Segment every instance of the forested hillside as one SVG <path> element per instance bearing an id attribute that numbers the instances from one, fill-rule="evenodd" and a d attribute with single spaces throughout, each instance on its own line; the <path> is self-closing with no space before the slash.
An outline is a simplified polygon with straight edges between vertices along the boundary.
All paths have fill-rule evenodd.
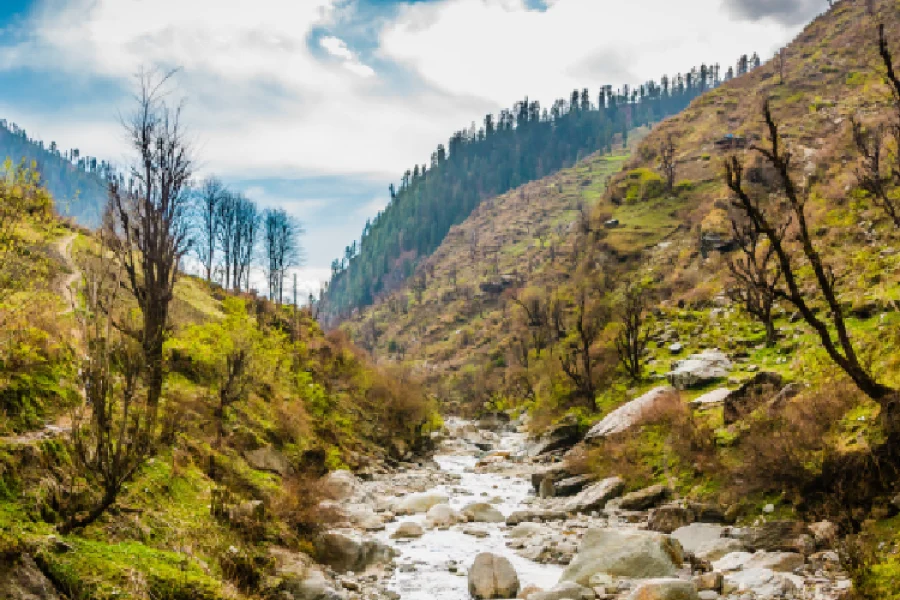
<path id="1" fill-rule="evenodd" d="M 569 100 L 557 100 L 549 110 L 526 98 L 498 116 L 486 115 L 482 125 L 455 132 L 446 147 L 440 144 L 428 163 L 406 171 L 398 187 L 390 186 L 391 198 L 387 208 L 366 225 L 359 242 L 348 246 L 342 259 L 336 259 L 332 265 L 332 278 L 319 311 L 327 324 L 337 323 L 356 309 L 370 305 L 376 297 L 395 288 L 413 272 L 418 262 L 436 249 L 452 226 L 463 222 L 482 201 L 559 170 L 599 150 L 610 151 L 614 143 L 626 142 L 629 130 L 658 121 L 683 109 L 696 97 L 719 85 L 723 78 L 719 65 L 704 66 L 631 89 L 627 86 L 614 92 L 611 86 L 604 86 L 596 99 L 586 90 L 572 92 Z M 736 72 L 741 75 L 759 64 L 757 55 L 739 59 Z M 724 75 L 726 81 L 732 78 L 736 69 L 730 67 Z"/>
<path id="2" fill-rule="evenodd" d="M 0 161 L 9 160 L 14 165 L 23 161 L 36 166 L 48 190 L 53 196 L 60 214 L 73 217 L 79 224 L 93 228 L 99 224 L 103 206 L 106 200 L 106 185 L 104 179 L 110 168 L 108 164 L 93 157 L 83 157 L 78 150 L 61 151 L 54 142 L 45 147 L 44 142 L 30 138 L 25 130 L 12 123 L 0 119 Z"/>
<path id="3" fill-rule="evenodd" d="M 573 167 L 482 204 L 413 275 L 408 284 L 344 326 L 381 361 L 416 366 L 451 409 L 477 415 L 511 408 L 528 412 L 534 432 L 547 432 L 547 448 L 586 438 L 567 455 L 559 476 L 623 477 L 629 490 L 657 484 L 688 500 L 723 505 L 752 522 L 832 519 L 846 535 L 846 563 L 861 598 L 898 598 L 896 480 L 900 469 L 896 441 L 898 280 L 897 245 L 898 159 L 900 16 L 896 0 L 857 2 L 837 2 L 770 62 L 695 99 L 687 109 L 653 128 L 631 151 L 599 152 Z"/>

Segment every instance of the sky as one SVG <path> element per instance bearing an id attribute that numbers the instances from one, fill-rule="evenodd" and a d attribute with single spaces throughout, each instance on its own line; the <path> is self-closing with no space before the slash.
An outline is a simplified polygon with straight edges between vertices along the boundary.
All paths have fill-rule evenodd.
<path id="1" fill-rule="evenodd" d="M 31 136 L 120 164 L 128 164 L 128 148 L 119 119 L 130 110 L 138 69 L 178 69 L 171 93 L 182 101 L 200 176 L 215 174 L 265 207 L 280 205 L 303 222 L 306 263 L 298 272 L 304 291 L 315 289 L 328 277 L 330 264 L 388 202 L 388 185 L 414 164 L 426 163 L 436 146 L 458 130 L 527 96 L 547 106 L 577 88 L 635 84 L 684 71 L 703 62 L 733 64 L 739 55 L 756 51 L 765 59 L 793 38 L 808 21 L 828 7 L 824 0 L 489 0 L 0 0 L 0 116 L 25 128 Z"/>

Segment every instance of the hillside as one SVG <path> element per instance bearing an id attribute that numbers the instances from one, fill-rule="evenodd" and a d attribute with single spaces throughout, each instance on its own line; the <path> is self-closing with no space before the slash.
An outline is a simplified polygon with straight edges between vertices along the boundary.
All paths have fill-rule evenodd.
<path id="1" fill-rule="evenodd" d="M 597 154 L 554 176 L 523 186 L 484 205 L 452 233 L 405 287 L 344 326 L 382 362 L 398 362 L 418 368 L 450 409 L 472 414 L 510 409 L 530 414 L 532 431 L 560 442 L 574 426 L 582 436 L 595 422 L 639 398 L 678 398 L 638 414 L 641 427 L 596 439 L 569 452 L 563 469 L 595 477 L 622 476 L 631 490 L 655 483 L 674 487 L 682 499 L 725 504 L 749 520 L 767 520 L 763 507 L 771 503 L 779 519 L 834 519 L 848 535 L 848 552 L 858 552 L 854 578 L 865 598 L 895 598 L 899 579 L 894 551 L 900 541 L 893 504 L 899 463 L 891 449 L 894 426 L 887 398 L 897 387 L 897 228 L 885 206 L 859 183 L 862 163 L 850 123 L 856 117 L 870 133 L 896 118 L 879 50 L 877 24 L 884 23 L 889 50 L 900 57 L 900 12 L 894 0 L 867 3 L 844 0 L 809 25 L 780 55 L 760 68 L 705 93 L 682 112 L 655 127 L 627 154 Z M 738 285 L 728 263 L 744 259 L 730 222 L 748 218 L 726 183 L 726 162 L 733 156 L 745 170 L 744 187 L 766 216 L 786 224 L 782 246 L 797 285 L 794 293 L 783 285 L 773 310 L 776 338 L 769 345 L 764 325 L 734 298 Z M 769 148 L 761 104 L 767 97 L 782 140 L 794 159 L 787 173 L 798 184 L 800 213 L 793 210 L 777 172 L 752 146 Z M 709 377 L 685 381 L 677 369 L 689 355 L 694 362 L 722 356 L 726 368 Z M 637 305 L 637 378 L 631 375 L 620 346 Z M 672 140 L 677 185 L 667 191 L 660 156 Z M 861 357 L 858 371 L 878 383 L 868 391 L 834 358 Z M 898 197 L 898 181 L 882 177 L 888 205 Z M 669 380 L 677 387 L 662 396 L 642 395 Z M 580 200 L 593 205 L 588 219 L 572 211 Z M 797 214 L 804 215 L 810 251 L 803 245 Z M 888 141 L 882 160 L 896 161 L 896 142 Z M 765 236 L 754 258 L 759 261 L 774 243 Z M 767 276 L 784 276 L 781 263 L 768 263 Z M 743 398 L 750 407 L 737 409 L 724 398 Z M 827 352 L 824 340 L 840 349 Z"/>
<path id="2" fill-rule="evenodd" d="M 601 86 L 596 103 L 587 89 L 573 91 L 569 100 L 557 100 L 550 110 L 526 99 L 498 116 L 487 115 L 479 129 L 473 126 L 453 134 L 447 147 L 439 145 L 429 163 L 405 172 L 399 187 L 390 186 L 391 199 L 386 208 L 365 226 L 360 242 L 347 246 L 345 255 L 332 263 L 332 278 L 319 306 L 323 321 L 330 327 L 398 287 L 442 242 L 450 228 L 464 221 L 482 201 L 559 170 L 596 151 L 610 151 L 614 143 L 626 140 L 631 129 L 651 124 L 683 109 L 692 99 L 723 82 L 720 65 L 703 65 L 672 77 L 666 76 L 633 89 L 626 86 L 613 92 L 612 86 Z M 759 61 L 742 56 L 737 71 L 752 69 Z M 730 67 L 724 76 L 727 81 L 734 71 Z"/>
<path id="3" fill-rule="evenodd" d="M 46 148 L 42 141 L 31 139 L 24 130 L 4 120 L 0 120 L 0 161 L 9 159 L 14 165 L 23 161 L 37 166 L 47 188 L 55 200 L 57 209 L 62 215 L 74 218 L 78 224 L 88 227 L 95 227 L 100 224 L 102 208 L 106 200 L 106 185 L 103 178 L 105 163 L 98 163 L 97 159 L 89 157 L 80 157 L 77 149 L 63 154 L 56 148 L 55 142 Z"/>
<path id="4" fill-rule="evenodd" d="M 148 386 L 133 369 L 141 369 L 140 348 L 129 333 L 141 314 L 137 303 L 109 279 L 122 270 L 103 235 L 73 228 L 58 216 L 40 176 L 29 169 L 8 167 L 0 181 L 0 514 L 0 598 L 118 598 L 254 598 L 277 593 L 286 576 L 276 577 L 275 556 L 291 565 L 295 577 L 306 577 L 314 535 L 334 518 L 318 503 L 325 497 L 313 481 L 331 470 L 351 468 L 359 472 L 377 473 L 423 449 L 440 419 L 414 379 L 398 369 L 378 370 L 340 334 L 325 336 L 308 311 L 278 306 L 263 298 L 233 294 L 186 274 L 176 284 L 164 350 L 164 379 L 159 422 L 151 426 L 152 446 L 142 451 L 140 427 L 149 411 L 137 399 Z M 101 412 L 85 400 L 86 395 L 107 407 Z M 105 418 L 118 425 L 103 429 Z M 105 494 L 114 489 L 112 504 Z"/>

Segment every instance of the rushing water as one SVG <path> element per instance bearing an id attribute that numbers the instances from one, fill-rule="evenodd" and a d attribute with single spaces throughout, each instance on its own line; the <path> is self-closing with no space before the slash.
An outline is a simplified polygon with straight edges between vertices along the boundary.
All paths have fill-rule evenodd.
<path id="1" fill-rule="evenodd" d="M 507 557 L 516 569 L 522 587 L 533 584 L 546 589 L 553 587 L 559 579 L 563 568 L 556 565 L 542 565 L 521 557 L 506 547 L 507 535 L 511 528 L 502 523 L 477 523 L 457 525 L 447 530 L 427 529 L 421 538 L 410 540 L 393 540 L 389 538 L 402 521 L 415 521 L 424 525 L 425 515 L 415 515 L 390 524 L 381 538 L 395 547 L 401 554 L 397 561 L 398 566 L 390 586 L 404 600 L 468 600 L 467 570 L 479 552 L 488 552 Z M 468 504 L 475 502 L 490 502 L 505 515 L 524 508 L 523 502 L 531 493 L 531 485 L 525 478 L 495 473 L 474 473 L 477 460 L 474 454 L 440 455 L 434 458 L 443 471 L 461 475 L 461 479 L 456 484 L 439 486 L 430 491 L 448 496 L 452 507 L 458 511 Z M 516 453 L 521 451 L 525 437 L 519 434 L 504 434 L 500 448 Z M 480 538 L 462 533 L 468 526 L 489 532 L 488 537 Z M 457 571 L 452 573 L 449 566 L 455 562 Z"/>

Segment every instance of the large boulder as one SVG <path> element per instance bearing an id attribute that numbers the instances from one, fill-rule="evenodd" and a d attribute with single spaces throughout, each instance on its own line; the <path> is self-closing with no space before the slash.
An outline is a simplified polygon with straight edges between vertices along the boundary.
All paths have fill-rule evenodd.
<path id="1" fill-rule="evenodd" d="M 752 412 L 774 397 L 783 387 L 783 378 L 776 373 L 760 372 L 747 381 L 738 389 L 728 395 L 724 402 L 724 421 L 726 425 L 734 423 Z"/>
<path id="2" fill-rule="evenodd" d="M 671 493 L 671 489 L 663 485 L 655 485 L 624 495 L 619 502 L 619 507 L 625 510 L 640 511 L 646 510 L 655 506 L 668 498 Z"/>
<path id="3" fill-rule="evenodd" d="M 770 521 L 755 527 L 742 530 L 738 536 L 750 550 L 763 550 L 771 552 L 798 552 L 804 554 L 810 554 L 815 548 L 815 542 L 813 537 L 810 533 L 808 525 L 797 521 Z"/>
<path id="4" fill-rule="evenodd" d="M 391 538 L 396 539 L 409 539 L 421 537 L 424 533 L 422 526 L 415 522 L 411 521 L 407 521 L 400 524 L 396 530 L 391 534 Z"/>
<path id="5" fill-rule="evenodd" d="M 337 572 L 363 572 L 369 567 L 375 565 L 382 565 L 390 563 L 397 554 L 395 550 L 379 541 L 372 539 L 359 539 L 335 532 L 329 532 L 321 535 L 315 541 L 316 556 L 321 563 L 329 566 Z"/>
<path id="6" fill-rule="evenodd" d="M 715 349 L 711 349 L 692 355 L 673 364 L 673 369 L 666 376 L 670 383 L 677 389 L 682 390 L 722 379 L 729 375 L 733 366 L 729 358 L 722 351 Z"/>
<path id="7" fill-rule="evenodd" d="M 283 476 L 289 474 L 291 470 L 291 465 L 287 458 L 271 446 L 264 446 L 259 448 L 245 453 L 244 458 L 253 469 L 274 473 Z"/>
<path id="8" fill-rule="evenodd" d="M 725 575 L 722 593 L 732 595 L 749 593 L 760 600 L 774 600 L 792 596 L 798 588 L 788 575 L 780 574 L 766 568 L 752 568 L 731 573 Z"/>
<path id="9" fill-rule="evenodd" d="M 489 553 L 482 553 L 477 555 L 473 564 L 468 573 L 468 587 L 471 597 L 477 600 L 503 599 L 514 598 L 520 590 L 520 585 L 517 573 L 508 559 Z"/>
<path id="10" fill-rule="evenodd" d="M 440 504 L 445 504 L 449 502 L 449 497 L 435 493 L 421 493 L 407 496 L 403 498 L 397 503 L 395 511 L 397 514 L 404 515 L 426 513 L 434 506 Z"/>
<path id="11" fill-rule="evenodd" d="M 648 524 L 648 529 L 663 533 L 670 534 L 680 528 L 691 524 L 696 521 L 696 514 L 691 508 L 678 503 L 672 503 L 654 509 L 650 512 Z"/>
<path id="12" fill-rule="evenodd" d="M 639 579 L 673 577 L 681 566 L 684 559 L 682 548 L 678 542 L 668 536 L 648 531 L 592 528 L 586 532 L 576 555 L 561 577 L 560 582 L 572 581 L 582 585 L 588 585 L 593 574 L 602 573 L 615 577 L 634 578 Z"/>
<path id="13" fill-rule="evenodd" d="M 361 488 L 361 482 L 353 473 L 347 470 L 339 470 L 330 473 L 319 480 L 319 488 L 324 496 L 335 501 L 343 501 L 351 498 L 357 494 Z"/>
<path id="14" fill-rule="evenodd" d="M 7 600 L 56 600 L 60 599 L 52 582 L 50 582 L 37 566 L 32 558 L 26 554 L 8 562 L 0 561 L 0 598 Z"/>
<path id="15" fill-rule="evenodd" d="M 513 539 L 523 539 L 545 534 L 549 531 L 547 527 L 538 523 L 528 522 L 522 522 L 511 529 L 507 535 L 508 538 Z"/>
<path id="16" fill-rule="evenodd" d="M 471 521 L 475 522 L 494 523 L 501 523 L 505 522 L 505 517 L 501 512 L 488 503 L 471 503 L 463 508 L 461 513 Z"/>
<path id="17" fill-rule="evenodd" d="M 552 481 L 571 477 L 563 463 L 558 463 L 538 469 L 531 474 L 531 481 L 534 492 L 539 493 L 542 482 L 548 478 Z"/>
<path id="18" fill-rule="evenodd" d="M 525 522 L 536 522 L 563 521 L 568 517 L 567 513 L 563 511 L 547 510 L 537 510 L 525 510 L 515 511 L 506 518 L 506 524 L 510 526 L 515 526 Z"/>
<path id="19" fill-rule="evenodd" d="M 655 579 L 642 582 L 634 589 L 628 597 L 628 600 L 699 600 L 699 596 L 695 584 L 691 582 L 672 578 L 666 578 L 664 579 Z"/>
<path id="20" fill-rule="evenodd" d="M 722 405 L 733 392 L 727 388 L 719 388 L 698 397 L 690 402 L 690 406 L 697 409 L 710 408 L 717 406 Z"/>
<path id="21" fill-rule="evenodd" d="M 276 586 L 271 592 L 274 596 L 295 600 L 344 600 L 346 596 L 342 591 L 337 591 L 321 571 L 307 555 L 282 548 L 272 547 L 269 552 L 273 560 Z"/>
<path id="22" fill-rule="evenodd" d="M 744 543 L 737 539 L 724 537 L 726 529 L 719 525 L 703 523 L 694 523 L 676 530 L 670 535 L 680 543 L 684 551 L 702 560 L 715 561 L 728 554 L 742 551 L 746 549 Z"/>
<path id="23" fill-rule="evenodd" d="M 466 520 L 462 515 L 450 506 L 446 504 L 437 504 L 429 509 L 426 515 L 426 521 L 431 527 L 442 528 L 446 528 Z"/>
<path id="24" fill-rule="evenodd" d="M 590 475 L 576 475 L 578 476 L 567 477 L 554 482 L 553 484 L 554 490 L 554 496 L 561 497 L 567 497 L 575 495 L 581 491 L 596 479 Z"/>
<path id="25" fill-rule="evenodd" d="M 602 510 L 608 501 L 619 496 L 624 489 L 625 485 L 624 481 L 618 477 L 611 477 L 603 480 L 591 485 L 584 489 L 576 495 L 567 500 L 564 505 L 564 510 L 573 513 L 587 513 Z"/>
<path id="26" fill-rule="evenodd" d="M 581 438 L 582 431 L 576 419 L 571 416 L 567 417 L 547 430 L 541 437 L 528 447 L 528 455 L 534 457 L 561 450 L 567 450 L 579 442 Z"/>
<path id="27" fill-rule="evenodd" d="M 645 394 L 619 407 L 593 426 L 584 437 L 585 441 L 595 441 L 611 435 L 623 432 L 634 426 L 644 414 L 653 409 L 659 402 L 675 392 L 673 388 L 666 386 L 656 388 Z"/>

